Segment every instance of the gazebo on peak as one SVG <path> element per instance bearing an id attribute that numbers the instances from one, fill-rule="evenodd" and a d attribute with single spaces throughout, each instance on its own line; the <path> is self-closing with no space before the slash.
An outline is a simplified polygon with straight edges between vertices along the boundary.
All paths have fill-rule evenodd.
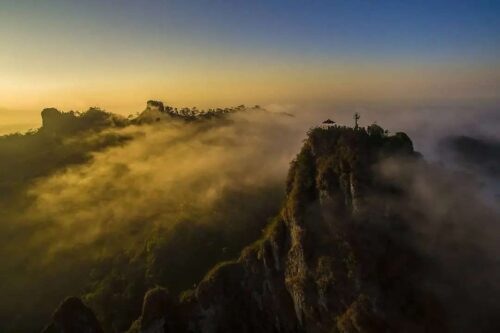
<path id="1" fill-rule="evenodd" d="M 337 122 L 330 120 L 332 119 L 328 119 L 322 122 L 322 127 L 324 128 L 328 128 L 335 125 L 336 123 Z"/>

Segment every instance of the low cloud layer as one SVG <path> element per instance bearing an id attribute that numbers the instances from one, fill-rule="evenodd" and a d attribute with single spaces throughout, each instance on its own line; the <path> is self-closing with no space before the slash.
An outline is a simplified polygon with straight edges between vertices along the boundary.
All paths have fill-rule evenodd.
<path id="1" fill-rule="evenodd" d="M 52 221 L 50 229 L 57 230 L 48 247 L 55 250 L 77 244 L 89 244 L 99 238 L 119 234 L 124 225 L 147 229 L 163 223 L 169 224 L 183 219 L 187 215 L 207 213 L 224 191 L 245 189 L 282 183 L 289 163 L 300 143 L 299 137 L 292 127 L 287 125 L 290 119 L 279 115 L 271 115 L 258 110 L 252 113 L 237 115 L 222 123 L 196 123 L 172 122 L 122 129 L 120 133 L 135 138 L 124 146 L 112 148 L 103 152 L 95 153 L 90 163 L 69 168 L 50 177 L 40 180 L 29 193 L 34 197 L 34 206 L 28 211 L 28 215 Z"/>
<path id="2" fill-rule="evenodd" d="M 452 331 L 474 331 L 489 332 L 498 330 L 497 314 L 500 309 L 500 288 L 498 284 L 500 277 L 500 266 L 498 260 L 500 256 L 500 210 L 495 202 L 486 197 L 480 182 L 469 174 L 448 169 L 434 163 L 386 160 L 378 168 L 379 175 L 386 181 L 404 189 L 407 195 L 396 199 L 396 205 L 406 216 L 410 216 L 410 227 L 414 233 L 413 241 L 418 249 L 426 256 L 429 272 L 426 283 L 428 288 L 441 299 L 449 316 Z"/>
<path id="3" fill-rule="evenodd" d="M 6 295 L 5 300 L 15 307 L 23 305 L 23 296 L 28 292 L 39 300 L 29 305 L 50 304 L 48 311 L 70 292 L 79 293 L 91 277 L 85 276 L 91 268 L 106 260 L 128 253 L 132 257 L 141 253 L 150 239 L 160 237 L 174 241 L 178 236 L 168 236 L 170 230 L 179 234 L 178 224 L 185 230 L 200 228 L 198 234 L 191 240 L 180 240 L 178 257 L 182 257 L 181 252 L 195 252 L 206 246 L 206 260 L 200 267 L 203 272 L 220 256 L 236 255 L 240 247 L 256 239 L 268 219 L 278 212 L 284 195 L 284 180 L 290 161 L 298 150 L 304 135 L 292 124 L 294 118 L 259 110 L 249 110 L 222 119 L 200 122 L 169 121 L 109 130 L 101 133 L 67 140 L 98 140 L 99 136 L 113 136 L 130 138 L 122 144 L 94 153 L 89 161 L 79 165 L 71 165 L 37 181 L 28 188 L 29 202 L 22 210 L 16 211 L 13 205 L 9 212 L 9 235 L 0 247 L 1 252 L 9 256 L 3 267 L 8 273 L 2 284 Z M 72 281 L 73 286 L 55 282 L 60 279 Z M 189 275 L 189 279 L 200 278 L 199 273 Z M 197 237 L 208 243 L 195 244 Z M 187 277 L 181 286 L 190 287 Z M 45 293 L 54 287 L 54 292 L 49 296 Z M 72 278 L 73 272 L 80 272 L 80 276 Z M 3 315 L 10 317 L 13 313 L 6 311 Z M 46 312 L 39 309 L 31 312 Z M 17 267 L 22 262 L 24 268 Z"/>

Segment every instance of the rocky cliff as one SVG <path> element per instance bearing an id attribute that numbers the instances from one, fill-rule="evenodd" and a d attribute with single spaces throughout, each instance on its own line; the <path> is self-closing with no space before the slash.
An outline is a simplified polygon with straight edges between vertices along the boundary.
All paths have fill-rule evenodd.
<path id="1" fill-rule="evenodd" d="M 177 300 L 162 289 L 153 290 L 146 295 L 141 317 L 130 327 L 130 332 L 351 332 L 402 332 L 447 331 L 445 315 L 437 299 L 426 285 L 426 259 L 416 249 L 411 240 L 409 221 L 414 221 L 415 212 L 406 212 L 398 203 L 406 195 L 403 189 L 388 183 L 378 176 L 377 167 L 380 161 L 387 158 L 419 159 L 410 139 L 403 132 L 389 136 L 377 125 L 366 128 L 333 127 L 312 129 L 300 152 L 291 164 L 287 182 L 287 197 L 280 214 L 268 225 L 261 239 L 245 249 L 236 260 L 222 263 L 213 268 L 195 288 L 185 292 Z"/>
<path id="2" fill-rule="evenodd" d="M 185 294 L 181 301 L 188 330 L 198 332 L 413 332 L 445 330 L 441 308 L 435 299 L 421 284 L 424 274 L 418 254 L 405 240 L 404 222 L 399 210 L 392 209 L 390 199 L 379 200 L 383 197 L 404 196 L 398 189 L 387 185 L 377 179 L 375 168 L 380 159 L 396 156 L 409 159 L 418 158 L 408 137 L 402 132 L 388 137 L 376 125 L 367 130 L 340 127 L 318 128 L 312 130 L 300 153 L 292 163 L 287 182 L 287 199 L 281 213 L 267 229 L 262 239 L 245 249 L 238 260 L 221 264 L 212 270 L 194 290 Z"/>

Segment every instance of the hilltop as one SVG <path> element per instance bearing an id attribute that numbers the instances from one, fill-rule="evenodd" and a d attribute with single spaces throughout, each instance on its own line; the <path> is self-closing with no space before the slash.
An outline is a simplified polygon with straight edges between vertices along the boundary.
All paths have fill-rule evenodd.
<path id="1" fill-rule="evenodd" d="M 418 282 L 423 276 L 416 253 L 397 230 L 397 211 L 391 211 L 389 200 L 385 205 L 373 204 L 374 195 L 379 198 L 392 195 L 398 191 L 377 179 L 374 168 L 381 158 L 394 158 L 419 159 L 410 139 L 402 132 L 387 136 L 380 127 L 375 125 L 366 129 L 335 126 L 327 128 L 315 128 L 310 131 L 302 149 L 291 165 L 287 182 L 287 198 L 281 212 L 267 228 L 262 238 L 242 252 L 238 260 L 221 264 L 212 270 L 194 290 L 183 295 L 181 306 L 187 313 L 187 326 L 198 332 L 224 332 L 235 331 L 258 332 L 308 332 L 401 331 L 444 330 L 444 325 L 440 308 L 435 299 L 422 289 Z"/>
<path id="2" fill-rule="evenodd" d="M 132 326 L 128 332 L 168 332 L 185 330 L 195 332 L 328 332 L 445 331 L 449 329 L 443 306 L 436 295 L 426 287 L 428 268 L 423 263 L 428 259 L 419 252 L 412 240 L 410 223 L 414 222 L 414 216 L 397 205 L 407 196 L 403 188 L 388 183 L 377 173 L 377 166 L 383 159 L 399 159 L 416 163 L 421 159 L 408 136 L 402 132 L 390 136 L 379 126 L 373 125 L 367 128 L 353 128 L 337 126 L 312 128 L 300 152 L 291 164 L 286 185 L 286 199 L 281 211 L 266 228 L 261 239 L 244 249 L 237 260 L 222 262 L 214 267 L 195 288 L 184 292 L 178 298 L 163 289 L 152 290 L 145 298 L 141 317 Z"/>

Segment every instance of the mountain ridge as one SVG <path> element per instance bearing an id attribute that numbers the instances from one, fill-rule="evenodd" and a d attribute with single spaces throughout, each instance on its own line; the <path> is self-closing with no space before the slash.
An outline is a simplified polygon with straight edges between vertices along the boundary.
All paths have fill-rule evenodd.
<path id="1" fill-rule="evenodd" d="M 405 231 L 398 212 L 388 204 L 381 206 L 373 200 L 381 196 L 402 196 L 401 190 L 383 182 L 376 174 L 375 167 L 382 158 L 402 158 L 417 161 L 421 156 L 414 151 L 412 142 L 404 132 L 388 135 L 376 124 L 365 129 L 336 126 L 312 128 L 301 150 L 291 165 L 287 181 L 287 198 L 281 212 L 268 226 L 261 239 L 244 249 L 238 259 L 221 263 L 212 269 L 194 289 L 184 292 L 178 301 L 160 288 L 154 294 L 174 305 L 170 314 L 160 305 L 150 307 L 146 296 L 141 317 L 133 324 L 128 332 L 172 332 L 171 327 L 177 327 L 176 331 L 205 332 L 367 332 L 398 331 L 417 332 L 428 330 L 446 331 L 445 316 L 437 298 L 419 284 L 424 275 L 417 252 L 405 240 Z"/>

